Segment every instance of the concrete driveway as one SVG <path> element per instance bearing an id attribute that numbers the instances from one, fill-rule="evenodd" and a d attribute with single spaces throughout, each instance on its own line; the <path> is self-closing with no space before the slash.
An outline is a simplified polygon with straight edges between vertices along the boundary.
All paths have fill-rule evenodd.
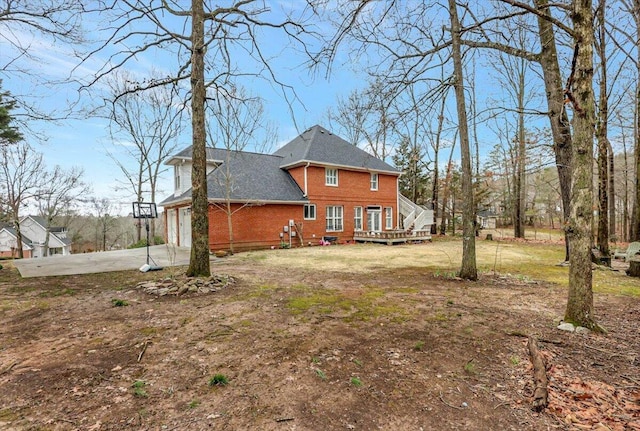
<path id="1" fill-rule="evenodd" d="M 146 248 L 132 249 L 70 255 L 66 256 L 53 256 L 45 258 L 21 259 L 14 260 L 13 262 L 23 278 L 31 277 L 50 276 L 81 274 L 138 269 L 146 263 Z M 148 248 L 150 256 L 157 266 L 167 267 L 172 266 L 188 265 L 190 256 L 190 248 L 180 247 L 174 247 L 170 249 L 175 251 L 175 257 L 170 260 L 169 249 L 166 245 L 159 245 Z"/>

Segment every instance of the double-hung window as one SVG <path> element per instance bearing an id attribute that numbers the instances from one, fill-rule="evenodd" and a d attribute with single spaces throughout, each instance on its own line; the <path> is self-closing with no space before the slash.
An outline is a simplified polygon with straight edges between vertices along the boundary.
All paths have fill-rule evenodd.
<path id="1" fill-rule="evenodd" d="M 174 165 L 174 190 L 180 193 L 181 189 L 180 178 L 180 167 L 176 165 Z"/>
<path id="2" fill-rule="evenodd" d="M 304 207 L 304 219 L 307 220 L 315 220 L 316 218 L 316 205 L 314 204 L 305 204 Z"/>
<path id="3" fill-rule="evenodd" d="M 332 168 L 326 168 L 325 171 L 325 184 L 328 186 L 338 186 L 338 169 Z"/>
<path id="4" fill-rule="evenodd" d="M 343 206 L 326 206 L 326 232 L 337 231 L 343 231 Z"/>
<path id="5" fill-rule="evenodd" d="M 378 189 L 378 174 L 376 173 L 371 173 L 370 182 L 370 190 L 375 191 L 379 190 Z"/>
<path id="6" fill-rule="evenodd" d="M 362 230 L 362 214 L 363 216 L 362 207 L 358 207 L 360 206 L 354 208 L 354 230 Z"/>

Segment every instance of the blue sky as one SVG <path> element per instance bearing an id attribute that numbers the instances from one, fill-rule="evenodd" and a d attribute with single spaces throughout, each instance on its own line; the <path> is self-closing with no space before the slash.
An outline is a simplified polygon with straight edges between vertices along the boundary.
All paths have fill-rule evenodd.
<path id="1" fill-rule="evenodd" d="M 263 98 L 268 120 L 277 126 L 278 138 L 273 147 L 284 144 L 312 125 L 319 124 L 329 127 L 326 117 L 327 109 L 335 107 L 339 97 L 347 97 L 352 90 L 366 86 L 366 68 L 376 61 L 374 53 L 352 55 L 346 48 L 340 52 L 328 77 L 325 68 L 311 71 L 301 64 L 306 61 L 279 32 L 267 31 L 259 35 L 261 44 L 270 58 L 269 64 L 275 68 L 278 79 L 294 88 L 301 102 L 294 105 L 295 122 L 285 100 L 268 80 L 248 77 L 241 82 L 250 92 Z M 31 125 L 48 139 L 38 142 L 32 135 L 28 138 L 45 156 L 46 163 L 50 166 L 58 164 L 64 167 L 79 166 L 85 170 L 85 181 L 91 184 L 95 197 L 107 197 L 120 204 L 121 212 L 129 212 L 132 196 L 122 190 L 124 177 L 115 163 L 106 153 L 110 152 L 117 156 L 127 142 L 113 142 L 109 136 L 108 121 L 103 118 L 92 116 L 86 118 L 56 122 L 36 122 Z M 15 30 L 13 35 L 30 48 L 33 59 L 24 59 L 17 65 L 29 70 L 32 74 L 9 74 L 3 77 L 3 88 L 51 112 L 62 111 L 78 96 L 77 85 L 42 86 L 42 82 L 50 80 L 57 81 L 67 78 L 73 69 L 74 77 L 83 80 L 90 79 L 107 61 L 108 55 L 115 51 L 104 50 L 79 66 L 73 52 L 80 48 L 57 43 L 41 36 Z M 140 77 L 149 76 L 152 70 L 170 73 L 176 68 L 176 58 L 163 50 L 145 52 L 126 65 L 126 69 Z M 484 109 L 489 99 L 504 99 L 503 87 L 496 85 L 496 77 L 486 70 L 491 60 L 479 54 L 476 82 L 480 110 Z M 109 32 L 107 22 L 96 21 L 85 23 L 87 28 L 95 29 L 87 32 L 87 37 L 95 42 Z M 99 84 L 81 94 L 80 106 L 88 106 L 99 101 L 105 86 Z M 479 132 L 482 150 L 490 149 L 497 141 L 491 130 L 480 123 Z M 167 172 L 161 185 L 160 200 L 171 192 L 172 172 Z M 0 59 L 12 56 L 13 52 L 4 39 L 0 39 Z M 455 123 L 455 110 L 451 91 L 447 116 Z M 290 7 L 305 3 L 270 2 L 277 14 L 279 5 Z M 256 65 L 247 63 L 241 55 L 235 58 L 240 67 L 250 69 Z M 190 145 L 190 135 L 186 132 L 178 143 L 179 147 Z M 320 22 L 315 29 L 328 35 L 332 29 Z M 530 120 L 530 125 L 545 122 Z"/>
<path id="2" fill-rule="evenodd" d="M 263 98 L 267 119 L 277 126 L 278 138 L 273 147 L 284 144 L 312 125 L 325 123 L 325 113 L 336 101 L 339 94 L 346 94 L 360 82 L 349 68 L 337 68 L 328 80 L 323 73 L 312 74 L 286 46 L 287 42 L 284 38 L 274 39 L 278 35 L 272 31 L 267 37 L 271 38 L 266 45 L 274 59 L 271 64 L 276 66 L 278 79 L 294 87 L 302 103 L 295 103 L 295 122 L 291 116 L 287 103 L 272 84 L 262 79 L 247 79 L 241 84 L 248 87 L 250 92 Z M 60 165 L 67 168 L 78 166 L 84 168 L 84 180 L 92 185 L 93 193 L 98 198 L 107 197 L 119 205 L 121 213 L 129 211 L 132 198 L 123 188 L 124 176 L 107 152 L 111 153 L 122 161 L 127 161 L 119 157 L 123 149 L 109 137 L 108 122 L 105 118 L 92 117 L 54 122 L 30 121 L 30 127 L 39 132 L 41 139 L 35 135 L 27 134 L 27 138 L 44 156 L 48 166 Z M 10 74 L 3 76 L 2 88 L 48 112 L 63 112 L 78 96 L 77 85 L 69 84 L 46 87 L 40 84 L 45 81 L 61 81 L 72 74 L 82 79 L 93 76 L 105 62 L 109 51 L 105 51 L 77 68 L 78 62 L 72 52 L 79 47 L 66 46 L 39 35 L 17 29 L 13 34 L 24 46 L 28 45 L 32 58 L 21 60 L 17 65 L 31 74 Z M 156 51 L 127 64 L 126 68 L 142 77 L 152 70 L 171 70 L 175 61 L 169 56 Z M 90 105 L 98 100 L 103 89 L 99 86 L 83 93 L 79 106 Z M 161 198 L 168 195 L 172 186 L 172 172 L 166 172 L 163 176 Z M 15 52 L 3 38 L 0 42 L 0 56 L 6 59 L 14 56 Z M 191 144 L 189 133 L 184 133 L 177 143 L 180 148 Z M 88 38 L 99 39 L 102 32 L 87 32 Z M 96 28 L 107 24 L 95 23 Z"/>

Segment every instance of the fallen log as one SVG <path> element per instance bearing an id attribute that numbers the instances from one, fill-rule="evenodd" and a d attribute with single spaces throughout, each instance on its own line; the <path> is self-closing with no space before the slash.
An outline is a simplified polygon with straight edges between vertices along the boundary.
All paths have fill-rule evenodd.
<path id="1" fill-rule="evenodd" d="M 548 391 L 547 389 L 548 381 L 546 373 L 546 368 L 544 360 L 538 349 L 536 337 L 529 336 L 528 341 L 528 347 L 531 360 L 533 366 L 534 382 L 534 388 L 532 406 L 535 411 L 540 411 L 547 407 L 548 403 Z"/>

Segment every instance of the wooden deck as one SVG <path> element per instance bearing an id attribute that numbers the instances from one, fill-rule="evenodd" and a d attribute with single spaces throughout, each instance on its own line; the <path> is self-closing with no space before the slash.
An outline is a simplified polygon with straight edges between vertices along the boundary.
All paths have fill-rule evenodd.
<path id="1" fill-rule="evenodd" d="M 354 231 L 354 242 L 364 242 L 383 243 L 389 245 L 418 241 L 431 241 L 431 234 L 429 230 L 422 230 L 410 232 L 407 232 L 403 230 L 399 230 L 395 231 L 372 232 L 364 231 Z"/>

